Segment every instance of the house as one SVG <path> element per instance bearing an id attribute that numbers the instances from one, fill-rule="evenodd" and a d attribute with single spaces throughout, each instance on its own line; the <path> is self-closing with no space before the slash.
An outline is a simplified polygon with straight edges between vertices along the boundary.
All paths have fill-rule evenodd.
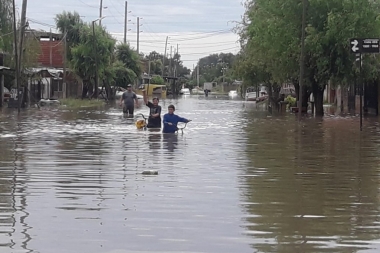
<path id="1" fill-rule="evenodd" d="M 39 67 L 62 68 L 64 67 L 64 59 L 63 55 L 64 51 L 64 43 L 62 34 L 58 34 L 49 32 L 33 30 L 26 30 L 25 35 L 33 37 L 38 40 L 41 51 L 37 61 Z"/>
<path id="2" fill-rule="evenodd" d="M 81 94 L 81 89 L 79 90 L 80 86 L 72 73 L 68 71 L 66 73 L 66 87 L 63 83 L 63 69 L 55 68 L 30 68 L 25 70 L 25 73 L 28 77 L 28 89 L 30 92 L 28 101 L 36 102 L 43 98 L 45 99 L 54 98 L 58 99 L 68 97 L 78 97 L 78 94 Z"/>

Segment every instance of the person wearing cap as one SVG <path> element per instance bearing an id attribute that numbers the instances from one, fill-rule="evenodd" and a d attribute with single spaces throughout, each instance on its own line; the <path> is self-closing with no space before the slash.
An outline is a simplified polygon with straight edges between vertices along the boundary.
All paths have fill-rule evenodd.
<path id="1" fill-rule="evenodd" d="M 133 85 L 129 84 L 127 86 L 127 91 L 123 93 L 123 94 L 120 100 L 120 106 L 122 106 L 124 101 L 123 112 L 123 113 L 127 115 L 127 117 L 133 117 L 134 113 L 134 100 L 137 108 L 138 106 L 138 100 L 136 95 L 132 90 L 132 86 Z"/>
<path id="2" fill-rule="evenodd" d="M 143 89 L 143 96 L 144 102 L 146 105 L 146 106 L 150 108 L 150 112 L 148 122 L 147 128 L 161 128 L 161 106 L 158 105 L 159 101 L 160 100 L 156 97 L 153 98 L 152 102 L 148 101 L 148 100 L 145 89 L 144 91 Z"/>
<path id="3" fill-rule="evenodd" d="M 191 121 L 191 120 L 186 119 L 174 114 L 175 109 L 174 105 L 169 105 L 168 108 L 168 113 L 164 115 L 163 122 L 164 124 L 163 133 L 175 133 L 178 129 L 177 124 L 180 122 L 187 123 Z"/>

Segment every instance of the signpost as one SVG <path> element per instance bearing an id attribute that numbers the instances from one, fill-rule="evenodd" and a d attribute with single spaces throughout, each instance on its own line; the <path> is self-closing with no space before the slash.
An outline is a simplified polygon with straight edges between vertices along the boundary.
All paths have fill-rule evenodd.
<path id="1" fill-rule="evenodd" d="M 359 61 L 359 66 L 360 94 L 360 129 L 362 132 L 363 105 L 363 91 L 364 85 L 361 78 L 362 74 L 362 54 L 369 54 L 380 53 L 380 39 L 374 38 L 361 39 L 353 38 L 354 39 L 350 39 L 351 54 L 352 53 L 357 54 L 356 62 L 357 61 Z"/>

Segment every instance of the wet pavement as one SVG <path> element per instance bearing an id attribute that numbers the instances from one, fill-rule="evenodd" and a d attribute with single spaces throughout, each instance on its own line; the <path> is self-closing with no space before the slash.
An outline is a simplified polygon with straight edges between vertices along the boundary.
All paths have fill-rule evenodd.
<path id="1" fill-rule="evenodd" d="M 0 118 L 0 252 L 74 253 L 79 252 L 104 253 L 160 252 L 212 253 L 279 252 L 283 253 L 340 252 L 380 252 L 380 225 L 379 164 L 380 126 L 376 118 L 364 120 L 364 132 L 359 132 L 358 117 L 327 116 L 323 119 L 306 118 L 298 124 L 295 115 L 273 116 L 255 108 L 254 103 L 221 98 L 195 96 L 161 102 L 165 109 L 171 102 L 176 106 L 178 115 L 193 120 L 181 135 L 165 135 L 155 132 L 137 130 L 132 121 L 122 117 L 120 108 L 75 111 L 50 109 L 23 111 L 20 116 L 4 108 Z M 158 170 L 158 175 L 142 175 L 143 170 Z M 137 112 L 148 113 L 147 108 L 140 108 Z"/>

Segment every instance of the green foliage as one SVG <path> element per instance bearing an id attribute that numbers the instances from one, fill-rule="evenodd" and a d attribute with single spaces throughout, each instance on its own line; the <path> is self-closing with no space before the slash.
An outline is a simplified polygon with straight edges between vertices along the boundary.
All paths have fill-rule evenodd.
<path id="1" fill-rule="evenodd" d="M 108 83 L 112 83 L 115 86 L 126 88 L 127 84 L 132 84 L 137 77 L 135 73 L 130 69 L 126 68 L 123 62 L 119 61 L 115 61 L 106 70 L 106 76 L 108 80 Z"/>
<path id="2" fill-rule="evenodd" d="M 315 97 L 323 96 L 323 90 L 328 81 L 341 85 L 350 84 L 357 74 L 357 68 L 354 64 L 354 55 L 350 53 L 349 39 L 354 37 L 371 38 L 380 38 L 380 5 L 379 1 L 361 0 L 354 1 L 346 0 L 308 0 L 306 20 L 305 56 L 305 82 L 306 94 L 315 93 Z M 246 2 L 246 12 L 241 26 L 236 28 L 241 38 L 242 49 L 233 68 L 235 77 L 242 77 L 246 85 L 256 85 L 260 83 L 268 83 L 272 84 L 289 82 L 294 84 L 298 83 L 299 75 L 299 63 L 301 39 L 302 1 L 298 0 L 251 0 Z M 364 61 L 363 70 L 363 79 L 368 80 L 373 80 L 378 78 L 379 61 L 377 57 L 367 56 Z M 323 105 L 319 103 L 318 105 L 321 109 Z"/>
<path id="3" fill-rule="evenodd" d="M 130 69 L 134 72 L 136 76 L 140 76 L 142 73 L 142 63 L 139 56 L 136 51 L 132 50 L 129 44 L 119 44 L 116 48 L 116 59 L 122 62 L 126 68 Z"/>
<path id="4" fill-rule="evenodd" d="M 103 76 L 106 68 L 111 64 L 111 57 L 113 53 L 115 45 L 115 40 L 111 36 L 104 28 L 95 25 L 95 36 L 93 35 L 94 33 L 92 29 L 89 25 L 82 25 L 80 31 L 80 39 L 76 46 L 72 47 L 71 50 L 72 58 L 70 62 L 74 72 L 83 80 L 89 81 L 95 79 L 95 67 L 97 62 L 97 66 L 99 77 Z"/>
<path id="5" fill-rule="evenodd" d="M 13 16 L 11 11 L 12 9 L 12 1 L 10 0 L 1 0 L 0 9 L 0 52 L 10 52 L 12 47 L 13 37 Z"/>
<path id="6" fill-rule="evenodd" d="M 165 57 L 164 62 L 164 75 L 169 75 L 169 71 L 170 72 L 174 75 L 174 74 L 176 70 L 177 76 L 178 77 L 185 77 L 185 76 L 190 74 L 190 69 L 186 68 L 181 60 L 181 55 L 176 53 L 172 58 L 172 67 L 171 71 L 169 70 L 170 66 L 170 58 Z M 155 51 L 154 51 L 146 55 L 144 61 L 145 59 L 146 64 L 144 68 L 144 73 L 149 73 L 149 66 L 148 62 L 151 61 L 150 70 L 151 75 L 162 75 L 162 64 L 163 55 Z"/>
<path id="7" fill-rule="evenodd" d="M 151 84 L 157 84 L 164 85 L 165 83 L 164 79 L 160 76 L 153 76 L 150 81 Z"/>
<path id="8" fill-rule="evenodd" d="M 114 86 L 126 87 L 127 84 L 132 83 L 142 74 L 142 63 L 139 56 L 136 51 L 132 50 L 128 44 L 120 44 L 116 46 L 116 42 L 105 28 L 92 23 L 88 24 L 84 23 L 77 12 L 65 12 L 58 14 L 55 19 L 58 30 L 63 33 L 67 32 L 66 38 L 68 46 L 67 57 L 70 67 L 79 78 L 87 84 L 95 82 L 95 71 L 97 68 L 99 79 L 107 85 L 113 84 Z"/>
<path id="9" fill-rule="evenodd" d="M 199 64 L 200 70 L 199 68 L 199 73 L 204 81 L 200 83 L 202 84 L 205 82 L 223 82 L 223 72 L 224 74 L 224 81 L 229 82 L 233 81 L 232 72 L 228 71 L 234 64 L 236 59 L 236 55 L 229 53 L 226 54 L 223 53 L 219 54 L 213 54 L 206 57 L 200 59 Z M 196 70 L 193 74 L 193 78 L 196 79 Z M 197 64 L 196 68 L 199 66 Z"/>
<path id="10" fill-rule="evenodd" d="M 297 99 L 289 95 L 285 98 L 285 99 L 284 101 L 288 103 L 287 107 L 289 108 L 291 107 L 295 107 L 297 103 Z"/>
<path id="11" fill-rule="evenodd" d="M 79 14 L 80 13 L 74 12 L 68 12 L 64 11 L 60 14 L 57 14 L 55 18 L 56 25 L 58 30 L 63 34 L 67 33 L 66 38 L 68 48 L 71 48 L 79 44 L 81 39 L 80 38 L 80 32 L 84 23 Z M 67 50 L 67 58 L 70 62 L 72 59 L 71 54 L 71 50 Z"/>

